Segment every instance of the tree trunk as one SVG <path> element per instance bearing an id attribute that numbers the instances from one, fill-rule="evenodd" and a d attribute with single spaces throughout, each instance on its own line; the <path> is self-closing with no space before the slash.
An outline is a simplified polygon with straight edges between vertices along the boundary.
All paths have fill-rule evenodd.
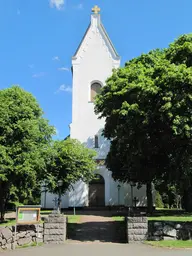
<path id="1" fill-rule="evenodd" d="M 1 222 L 5 221 L 4 220 L 5 210 L 4 209 L 4 205 L 5 204 L 1 203 L 2 200 L 0 200 L 0 223 Z"/>
<path id="2" fill-rule="evenodd" d="M 5 213 L 6 209 L 6 199 L 8 194 L 7 187 L 8 187 L 7 183 L 4 182 L 0 182 L 0 221 L 3 222 L 4 220 Z"/>
<path id="3" fill-rule="evenodd" d="M 183 208 L 188 212 L 192 212 L 192 187 L 184 191 L 183 202 Z"/>
<path id="4" fill-rule="evenodd" d="M 146 184 L 146 188 L 147 202 L 147 212 L 148 214 L 152 214 L 153 210 L 153 203 L 152 190 L 152 186 L 151 182 L 149 182 Z"/>
<path id="5" fill-rule="evenodd" d="M 4 197 L 2 189 L 0 191 L 0 222 L 3 222 L 4 220 L 5 211 L 5 207 L 3 206 L 5 206 L 4 201 Z"/>

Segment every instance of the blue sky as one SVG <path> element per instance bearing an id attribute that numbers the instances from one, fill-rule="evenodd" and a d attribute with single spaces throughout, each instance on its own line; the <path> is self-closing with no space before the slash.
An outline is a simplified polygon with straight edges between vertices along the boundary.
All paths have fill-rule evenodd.
<path id="1" fill-rule="evenodd" d="M 61 139 L 69 134 L 69 130 L 68 126 L 71 121 L 71 87 L 72 81 L 71 70 L 71 59 L 90 21 L 91 8 L 96 4 L 101 7 L 101 17 L 104 25 L 122 60 L 121 66 L 128 60 L 152 49 L 167 47 L 169 43 L 182 34 L 192 32 L 192 22 L 191 18 L 192 0 L 118 0 L 25 0 L 1 0 L 0 12 L 0 89 L 6 88 L 14 84 L 19 84 L 21 87 L 30 92 L 35 96 L 45 113 L 45 117 L 49 119 L 51 124 L 55 126 L 58 131 L 57 138 Z"/>

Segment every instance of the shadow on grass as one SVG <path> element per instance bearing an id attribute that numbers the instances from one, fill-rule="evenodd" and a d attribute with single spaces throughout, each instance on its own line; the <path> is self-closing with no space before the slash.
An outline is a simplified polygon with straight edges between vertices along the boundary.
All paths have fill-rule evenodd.
<path id="1" fill-rule="evenodd" d="M 10 218 L 3 221 L 0 221 L 0 226 L 8 226 L 15 225 L 16 221 L 15 218 Z"/>
<path id="2" fill-rule="evenodd" d="M 68 223 L 67 226 L 67 239 L 83 242 L 91 242 L 98 241 L 102 242 L 121 243 L 126 243 L 126 226 L 124 221 L 111 221 L 107 222 L 98 222 L 78 223 Z"/>

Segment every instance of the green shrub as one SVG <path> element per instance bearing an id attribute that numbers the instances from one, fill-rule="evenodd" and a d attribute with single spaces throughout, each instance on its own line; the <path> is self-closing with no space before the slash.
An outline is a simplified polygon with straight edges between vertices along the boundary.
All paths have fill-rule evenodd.
<path id="1" fill-rule="evenodd" d="M 160 194 L 157 190 L 156 192 L 155 203 L 156 208 L 164 208 L 164 206 L 161 195 Z"/>

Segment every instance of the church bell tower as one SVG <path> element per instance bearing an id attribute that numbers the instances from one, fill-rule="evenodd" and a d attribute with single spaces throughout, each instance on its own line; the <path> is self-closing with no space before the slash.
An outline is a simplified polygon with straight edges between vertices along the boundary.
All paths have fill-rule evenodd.
<path id="1" fill-rule="evenodd" d="M 86 145 L 91 148 L 100 148 L 101 144 L 101 139 L 99 135 L 104 126 L 104 119 L 98 119 L 98 116 L 94 112 L 94 98 L 104 85 L 106 80 L 112 73 L 112 69 L 120 67 L 120 58 L 115 49 L 101 21 L 100 9 L 97 5 L 92 10 L 91 19 L 90 23 L 72 59 L 72 67 L 73 79 L 72 84 L 73 88 L 72 101 L 72 122 L 70 126 L 70 137 L 77 139 Z"/>

